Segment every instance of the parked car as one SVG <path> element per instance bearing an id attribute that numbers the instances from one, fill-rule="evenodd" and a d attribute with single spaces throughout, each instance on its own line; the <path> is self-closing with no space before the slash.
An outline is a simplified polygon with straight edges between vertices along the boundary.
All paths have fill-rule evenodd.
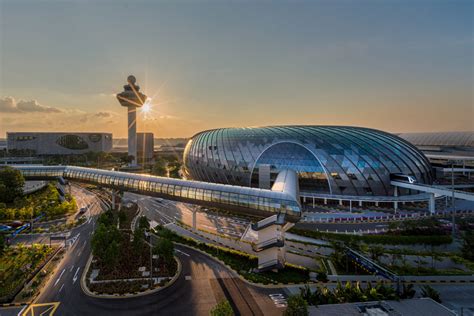
<path id="1" fill-rule="evenodd" d="M 14 227 L 12 228 L 16 228 L 19 227 L 23 225 L 23 222 L 18 220 L 11 222 L 9 226 Z"/>

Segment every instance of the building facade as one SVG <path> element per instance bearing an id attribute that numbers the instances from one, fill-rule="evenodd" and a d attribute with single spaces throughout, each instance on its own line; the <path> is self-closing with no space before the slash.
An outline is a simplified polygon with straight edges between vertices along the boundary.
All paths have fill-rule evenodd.
<path id="1" fill-rule="evenodd" d="M 270 166 L 270 179 L 272 183 L 280 170 L 291 169 L 298 173 L 300 193 L 317 193 L 341 196 L 393 196 L 395 190 L 390 184 L 390 175 L 399 173 L 414 176 L 419 183 L 432 184 L 433 174 L 429 161 L 415 146 L 397 136 L 377 130 L 357 127 L 337 126 L 273 126 L 253 128 L 225 128 L 201 132 L 192 137 L 187 144 L 184 154 L 185 175 L 191 179 L 202 181 L 255 187 L 259 187 L 259 168 L 266 165 Z M 397 192 L 402 195 L 410 192 Z"/>
<path id="2" fill-rule="evenodd" d="M 147 162 L 153 159 L 154 149 L 154 137 L 153 133 L 145 132 L 140 132 L 138 133 L 137 134 L 137 157 L 138 161 L 145 162 Z"/>
<path id="3" fill-rule="evenodd" d="M 112 148 L 112 133 L 84 133 L 50 132 L 7 132 L 7 150 L 10 152 L 27 152 L 33 155 L 41 156 L 52 155 L 64 155 L 81 154 L 92 151 L 95 152 L 109 152 Z"/>

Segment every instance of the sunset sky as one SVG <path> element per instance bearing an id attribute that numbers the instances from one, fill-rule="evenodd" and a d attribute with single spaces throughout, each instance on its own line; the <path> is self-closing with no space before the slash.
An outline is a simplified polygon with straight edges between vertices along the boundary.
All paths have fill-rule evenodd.
<path id="1" fill-rule="evenodd" d="M 153 109 L 146 117 L 141 113 L 137 130 L 154 132 L 155 137 L 188 137 L 201 130 L 222 127 L 292 124 L 352 125 L 376 128 L 391 132 L 458 131 L 474 130 L 473 80 L 473 1 L 378 1 L 191 1 L 42 1 L 0 0 L 0 139 L 9 131 L 96 131 L 111 132 L 117 137 L 126 137 L 126 110 L 119 105 L 114 94 L 122 91 L 127 75 L 134 74 L 142 92 L 153 98 Z"/>

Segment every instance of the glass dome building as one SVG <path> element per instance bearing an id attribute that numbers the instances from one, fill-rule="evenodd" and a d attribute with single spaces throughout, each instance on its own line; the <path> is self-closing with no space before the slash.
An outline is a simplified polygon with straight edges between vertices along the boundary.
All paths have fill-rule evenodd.
<path id="1" fill-rule="evenodd" d="M 202 181 L 256 187 L 259 182 L 259 166 L 265 165 L 270 167 L 270 178 L 273 182 L 280 170 L 291 169 L 297 172 L 301 192 L 354 196 L 393 196 L 395 190 L 390 184 L 390 175 L 399 173 L 414 176 L 419 183 L 431 184 L 433 180 L 432 170 L 429 161 L 416 147 L 395 135 L 381 131 L 367 128 L 340 126 L 273 126 L 269 127 L 243 128 L 224 128 L 201 132 L 193 136 L 188 142 L 184 152 L 184 167 L 187 178 Z M 400 194 L 407 194 L 403 190 Z"/>

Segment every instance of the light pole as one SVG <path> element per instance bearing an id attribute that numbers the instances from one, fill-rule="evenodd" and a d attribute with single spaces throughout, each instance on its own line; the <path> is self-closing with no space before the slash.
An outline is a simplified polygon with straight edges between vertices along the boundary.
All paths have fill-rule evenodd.
<path id="1" fill-rule="evenodd" d="M 451 161 L 451 178 L 452 196 L 451 200 L 452 204 L 452 236 L 454 240 L 456 234 L 455 225 L 455 206 L 454 187 L 454 161 Z"/>

